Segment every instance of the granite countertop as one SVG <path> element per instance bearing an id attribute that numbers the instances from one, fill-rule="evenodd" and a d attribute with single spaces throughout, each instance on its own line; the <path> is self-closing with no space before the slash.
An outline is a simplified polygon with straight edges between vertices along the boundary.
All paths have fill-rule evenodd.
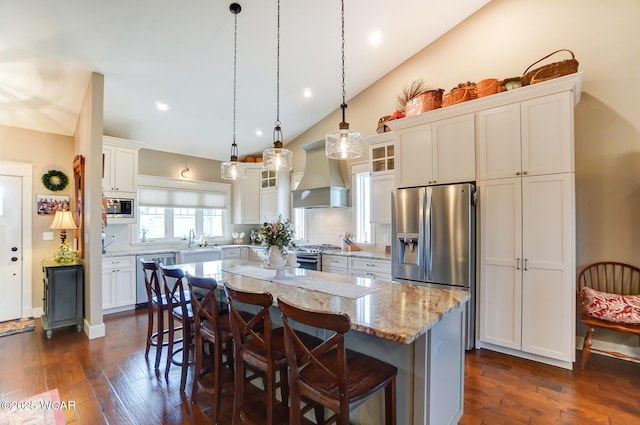
<path id="1" fill-rule="evenodd" d="M 276 279 L 274 270 L 265 270 L 261 263 L 238 260 L 226 260 L 175 266 L 183 268 L 193 274 L 214 277 L 219 283 L 226 282 L 237 289 L 251 291 L 267 291 L 273 294 L 274 302 L 279 296 L 296 305 L 323 311 L 340 311 L 349 315 L 354 330 L 403 344 L 410 344 L 434 326 L 452 310 L 468 301 L 470 297 L 469 292 L 463 289 L 446 289 L 340 275 L 303 269 L 288 270 L 284 279 Z M 311 285 L 308 281 L 313 280 L 325 282 L 332 286 L 346 285 L 356 285 L 370 289 L 375 292 L 356 298 L 325 293 L 320 289 L 309 289 Z"/>

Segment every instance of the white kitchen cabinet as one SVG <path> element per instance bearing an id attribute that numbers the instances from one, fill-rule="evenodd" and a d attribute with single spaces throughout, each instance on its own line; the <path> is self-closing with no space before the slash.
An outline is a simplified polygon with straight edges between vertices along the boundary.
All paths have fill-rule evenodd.
<path id="1" fill-rule="evenodd" d="M 322 254 L 322 271 L 331 273 L 344 275 L 348 275 L 349 272 L 348 267 L 348 257 L 340 255 Z"/>
<path id="2" fill-rule="evenodd" d="M 267 221 L 274 221 L 280 216 L 286 219 L 290 216 L 290 173 L 286 171 L 275 172 L 264 169 L 261 163 L 243 164 L 247 168 L 246 177 L 233 181 L 233 212 L 234 224 L 257 224 Z"/>
<path id="3" fill-rule="evenodd" d="M 125 256 L 121 257 L 106 257 L 102 259 L 102 305 L 104 313 L 111 313 L 134 309 L 136 301 L 136 285 L 135 256 Z"/>
<path id="4" fill-rule="evenodd" d="M 122 139 L 105 136 L 103 138 L 103 169 L 102 188 L 105 193 L 117 196 L 120 192 L 137 193 L 138 165 L 138 152 L 139 148 L 136 143 Z"/>
<path id="5" fill-rule="evenodd" d="M 370 199 L 371 223 L 377 223 L 387 224 L 391 223 L 391 193 L 395 187 L 395 137 L 393 132 L 389 132 L 366 138 L 365 141 L 369 146 L 369 163 L 371 174 L 371 194 Z"/>
<path id="6" fill-rule="evenodd" d="M 222 259 L 226 260 L 229 259 L 234 259 L 249 260 L 250 253 L 249 255 L 250 248 L 246 247 L 223 247 L 222 250 Z"/>
<path id="7" fill-rule="evenodd" d="M 395 147 L 396 161 L 396 187 L 405 187 L 475 181 L 475 147 L 474 114 L 465 114 L 460 116 L 435 121 L 401 129 L 397 133 L 397 142 Z"/>
<path id="8" fill-rule="evenodd" d="M 370 259 L 359 257 L 349 257 L 349 275 L 356 277 L 363 277 L 372 279 L 391 280 L 391 266 L 389 260 Z"/>
<path id="9" fill-rule="evenodd" d="M 232 185 L 233 195 L 233 212 L 234 224 L 256 224 L 260 223 L 260 168 L 255 168 L 247 167 L 245 176 L 241 178 L 234 180 Z"/>
<path id="10" fill-rule="evenodd" d="M 480 180 L 518 176 L 551 174 L 567 172 L 574 172 L 573 99 L 572 92 L 567 91 L 481 111 L 477 113 L 478 123 L 478 171 Z"/>
<path id="11" fill-rule="evenodd" d="M 487 180 L 480 182 L 480 304 L 480 341 L 486 344 L 515 350 L 563 362 L 565 366 L 573 362 L 575 341 L 575 236 L 574 175 L 569 173 Z"/>

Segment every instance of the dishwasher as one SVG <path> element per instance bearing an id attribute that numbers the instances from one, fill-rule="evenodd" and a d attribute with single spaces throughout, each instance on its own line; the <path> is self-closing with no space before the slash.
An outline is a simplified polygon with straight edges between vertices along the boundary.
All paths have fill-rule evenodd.
<path id="1" fill-rule="evenodd" d="M 176 256 L 175 252 L 172 251 L 166 252 L 150 254 L 142 254 L 136 256 L 136 300 L 135 309 L 146 308 L 148 304 L 148 299 L 144 277 L 144 273 L 140 264 L 140 259 L 150 260 L 167 265 L 172 265 L 176 264 Z"/>

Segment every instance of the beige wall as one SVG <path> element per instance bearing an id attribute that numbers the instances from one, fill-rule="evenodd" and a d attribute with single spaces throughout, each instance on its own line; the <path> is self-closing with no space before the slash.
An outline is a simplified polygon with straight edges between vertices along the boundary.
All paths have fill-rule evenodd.
<path id="1" fill-rule="evenodd" d="M 549 53 L 561 48 L 568 48 L 575 53 L 583 79 L 582 99 L 575 109 L 575 134 L 577 237 L 577 274 L 586 264 L 604 260 L 615 260 L 640 266 L 640 121 L 640 54 L 638 48 L 640 37 L 640 3 L 636 0 L 617 0 L 613 2 L 593 0 L 494 0 L 485 7 L 350 101 L 347 116 L 352 128 L 360 131 L 366 136 L 374 135 L 378 118 L 393 112 L 397 95 L 408 82 L 422 76 L 431 86 L 449 90 L 460 82 L 475 81 L 490 77 L 501 79 L 521 75 L 530 64 Z M 294 173 L 304 170 L 304 154 L 299 145 L 322 138 L 327 130 L 336 128 L 340 118 L 338 110 L 286 146 L 294 151 Z M 595 338 L 637 348 L 637 337 L 599 330 Z M 557 60 L 569 58 L 558 53 Z M 581 325 L 577 333 L 585 335 Z"/>
<path id="2" fill-rule="evenodd" d="M 32 297 L 31 301 L 33 308 L 42 308 L 43 291 L 41 261 L 52 253 L 60 241 L 59 231 L 48 229 L 53 219 L 53 215 L 38 215 L 36 209 L 36 195 L 68 195 L 73 203 L 73 173 L 72 164 L 74 156 L 74 140 L 70 137 L 5 126 L 0 126 L 0 160 L 33 164 L 33 182 L 32 187 L 34 199 L 32 201 Z M 63 191 L 53 192 L 46 189 L 41 181 L 41 176 L 52 169 L 60 170 L 65 173 L 69 179 L 69 185 Z M 54 232 L 54 240 L 50 241 L 42 240 L 43 232 Z M 69 241 L 72 233 L 68 231 Z"/>
<path id="3" fill-rule="evenodd" d="M 180 171 L 187 166 L 190 172 L 189 180 L 229 183 L 229 181 L 221 179 L 220 175 L 221 161 L 176 154 L 142 148 L 139 152 L 139 174 L 144 175 L 181 179 Z"/>
<path id="4" fill-rule="evenodd" d="M 640 2 L 633 0 L 616 0 L 615 5 L 597 0 L 494 0 L 457 27 L 413 57 L 349 102 L 347 121 L 366 136 L 374 135 L 378 118 L 393 112 L 396 97 L 406 83 L 420 76 L 433 86 L 449 90 L 460 82 L 475 81 L 490 77 L 504 78 L 521 75 L 527 66 L 544 55 L 560 48 L 572 49 L 580 63 L 579 70 L 584 73 L 582 101 L 575 109 L 577 237 L 577 264 L 579 269 L 594 261 L 611 259 L 640 265 L 640 107 L 640 96 L 635 95 L 640 85 L 640 57 L 637 44 L 640 39 Z M 298 145 L 323 138 L 327 130 L 336 128 L 340 118 L 338 110 L 286 146 L 294 151 L 295 164 L 294 173 L 304 170 L 304 153 Z M 557 61 L 566 58 L 559 53 Z"/>

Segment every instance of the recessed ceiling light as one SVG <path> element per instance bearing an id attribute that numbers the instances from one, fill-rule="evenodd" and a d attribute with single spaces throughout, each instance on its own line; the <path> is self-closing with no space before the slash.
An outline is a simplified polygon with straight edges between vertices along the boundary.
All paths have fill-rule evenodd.
<path id="1" fill-rule="evenodd" d="M 305 88 L 303 91 L 303 96 L 306 98 L 310 98 L 312 95 L 313 94 L 310 88 Z"/>
<path id="2" fill-rule="evenodd" d="M 372 45 L 376 45 L 380 44 L 382 36 L 381 33 L 382 32 L 378 30 L 374 30 L 370 36 L 370 42 Z"/>
<path id="3" fill-rule="evenodd" d="M 257 136 L 261 136 L 263 135 L 263 131 L 262 130 L 258 128 L 257 130 L 256 128 L 256 132 L 255 132 Z"/>
<path id="4" fill-rule="evenodd" d="M 166 102 L 160 101 L 156 101 L 155 104 L 156 109 L 163 112 L 167 111 L 171 108 L 170 107 Z"/>

